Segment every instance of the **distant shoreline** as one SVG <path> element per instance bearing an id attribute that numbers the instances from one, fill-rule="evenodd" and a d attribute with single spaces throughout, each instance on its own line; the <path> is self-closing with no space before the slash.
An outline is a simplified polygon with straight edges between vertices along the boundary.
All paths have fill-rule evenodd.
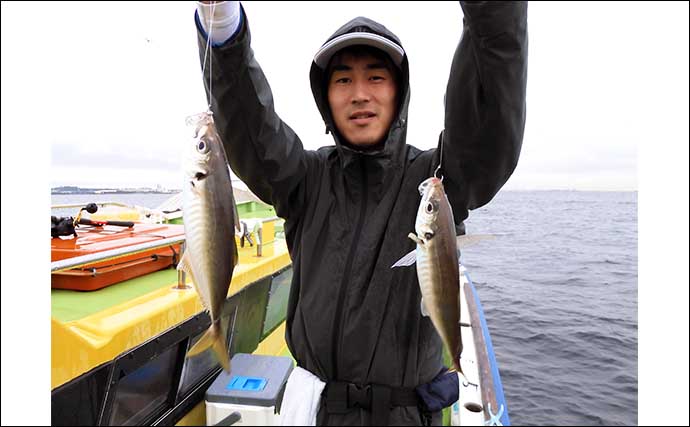
<path id="1" fill-rule="evenodd" d="M 102 188 L 91 188 L 69 187 L 57 187 L 51 189 L 51 195 L 79 195 L 83 194 L 92 195 L 126 194 L 176 194 L 182 191 L 178 189 L 154 189 L 148 188 L 124 189 Z"/>
<path id="2" fill-rule="evenodd" d="M 176 194 L 181 192 L 181 190 L 177 191 L 126 191 L 104 192 L 51 192 L 51 195 L 98 195 L 121 194 Z"/>
<path id="3" fill-rule="evenodd" d="M 90 189 L 68 190 L 61 190 L 51 189 L 51 195 L 72 195 L 89 194 L 93 195 L 124 194 L 176 194 L 181 192 L 181 189 L 162 190 L 144 189 Z M 590 190 L 568 189 L 503 189 L 499 192 L 638 192 L 638 190 L 620 190 L 616 189 L 612 190 Z"/>

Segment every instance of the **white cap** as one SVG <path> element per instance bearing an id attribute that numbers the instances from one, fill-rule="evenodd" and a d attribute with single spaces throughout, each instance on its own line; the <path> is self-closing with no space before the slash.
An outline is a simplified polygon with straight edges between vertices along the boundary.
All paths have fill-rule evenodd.
<path id="1" fill-rule="evenodd" d="M 394 42 L 384 37 L 377 34 L 366 32 L 352 32 L 338 36 L 324 44 L 319 50 L 314 57 L 314 61 L 320 68 L 325 70 L 332 56 L 340 50 L 346 47 L 354 45 L 365 45 L 377 48 L 388 54 L 397 67 L 401 67 L 404 54 L 404 50 Z"/>

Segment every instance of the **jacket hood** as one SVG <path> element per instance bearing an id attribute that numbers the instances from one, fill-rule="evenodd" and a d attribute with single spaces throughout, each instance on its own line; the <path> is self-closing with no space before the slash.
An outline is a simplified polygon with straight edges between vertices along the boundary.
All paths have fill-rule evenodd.
<path id="1" fill-rule="evenodd" d="M 360 154 L 376 157 L 382 157 L 394 161 L 400 159 L 404 150 L 410 92 L 409 83 L 409 69 L 407 56 L 398 37 L 381 24 L 366 17 L 357 17 L 348 22 L 330 36 L 323 46 L 327 45 L 332 40 L 345 34 L 359 32 L 367 32 L 381 36 L 394 43 L 402 49 L 403 55 L 400 65 L 398 88 L 398 112 L 391 125 L 383 146 L 376 150 L 363 151 L 344 142 L 334 124 L 327 97 L 327 91 L 326 70 L 322 68 L 313 61 L 310 72 L 310 79 L 313 96 L 326 126 L 326 132 L 332 134 L 339 154 L 345 167 L 351 160 Z"/>

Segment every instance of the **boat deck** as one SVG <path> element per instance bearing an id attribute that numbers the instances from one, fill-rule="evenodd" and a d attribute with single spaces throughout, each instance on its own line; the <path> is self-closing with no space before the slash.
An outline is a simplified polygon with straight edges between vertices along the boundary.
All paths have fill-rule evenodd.
<path id="1" fill-rule="evenodd" d="M 205 310 L 189 279 L 186 289 L 177 289 L 177 270 L 166 269 L 91 292 L 86 292 L 54 289 L 51 293 L 52 327 L 52 340 L 61 344 L 52 346 L 52 389 L 89 370 L 116 357 L 125 350 L 130 349 Z M 263 244 L 262 257 L 255 256 L 256 249 L 252 247 L 240 248 L 240 260 L 233 274 L 233 279 L 228 295 L 232 296 L 245 287 L 290 265 L 290 259 L 284 239 Z M 76 353 L 66 349 L 82 349 Z"/>

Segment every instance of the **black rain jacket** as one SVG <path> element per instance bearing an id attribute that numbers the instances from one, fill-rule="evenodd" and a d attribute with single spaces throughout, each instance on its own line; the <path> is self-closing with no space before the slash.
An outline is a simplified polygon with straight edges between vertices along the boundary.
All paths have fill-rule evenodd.
<path id="1" fill-rule="evenodd" d="M 286 343 L 298 364 L 327 382 L 334 380 L 412 388 L 433 379 L 442 368 L 442 343 L 429 318 L 420 316 L 420 294 L 415 267 L 390 269 L 399 258 L 415 247 L 407 235 L 413 231 L 420 196 L 417 185 L 432 175 L 439 162 L 440 136 L 428 136 L 439 140 L 439 148 L 423 151 L 406 143 L 408 104 L 410 97 L 407 56 L 403 58 L 399 113 L 390 128 L 384 147 L 375 152 L 360 152 L 342 143 L 334 131 L 335 145 L 313 151 L 305 150 L 297 134 L 275 113 L 271 89 L 251 50 L 248 20 L 243 10 L 241 28 L 231 40 L 212 49 L 213 80 L 211 106 L 232 169 L 260 199 L 272 205 L 285 221 L 286 238 L 294 269 L 287 311 Z M 459 233 L 469 211 L 489 202 L 509 178 L 517 164 L 524 132 L 527 67 L 527 3 L 482 2 L 462 3 L 464 22 L 462 37 L 453 58 L 446 94 L 443 164 L 444 185 L 453 209 Z M 316 422 L 337 425 L 369 425 L 370 412 L 360 409 L 327 417 L 323 400 Z M 324 74 L 313 62 L 310 77 L 314 97 L 327 127 L 334 129 L 324 90 Z M 339 29 L 329 39 L 363 26 L 398 43 L 397 37 L 381 25 L 360 16 Z M 391 409 L 390 425 L 415 425 L 421 422 L 416 407 L 398 407 Z M 202 30 L 197 33 L 202 62 L 206 41 Z M 440 412 L 434 415 L 434 423 L 440 423 Z M 208 94 L 208 66 L 205 83 Z"/>

